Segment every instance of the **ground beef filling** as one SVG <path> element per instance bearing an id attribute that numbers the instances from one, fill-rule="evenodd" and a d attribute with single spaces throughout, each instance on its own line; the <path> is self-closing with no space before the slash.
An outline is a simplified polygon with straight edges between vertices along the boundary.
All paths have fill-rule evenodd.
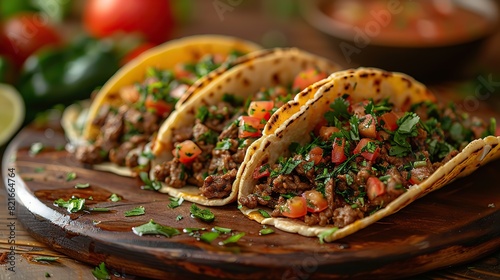
<path id="1" fill-rule="evenodd" d="M 260 175 L 267 170 L 267 175 L 254 177 L 257 182 L 252 193 L 239 199 L 240 204 L 252 209 L 263 205 L 272 209 L 271 216 L 276 217 L 288 216 L 283 214 L 283 208 L 290 197 L 299 196 L 310 190 L 320 191 L 328 206 L 320 212 L 309 211 L 297 219 L 301 220 L 309 226 L 318 225 L 322 226 L 331 225 L 341 228 L 370 215 L 397 198 L 413 185 L 421 182 L 430 176 L 435 170 L 455 156 L 471 140 L 488 135 L 488 125 L 474 117 L 470 118 L 451 108 L 439 109 L 431 104 L 419 104 L 414 110 L 420 115 L 405 115 L 407 124 L 400 122 L 397 126 L 405 126 L 405 132 L 411 129 L 405 141 L 410 143 L 405 153 L 393 148 L 399 130 L 389 131 L 381 128 L 385 123 L 379 120 L 376 126 L 378 132 L 374 147 L 354 153 L 355 147 L 361 142 L 362 134 L 353 140 L 352 121 L 362 122 L 374 104 L 364 102 L 359 114 L 353 109 L 358 118 L 347 116 L 336 116 L 335 122 L 342 125 L 341 129 L 334 129 L 337 134 L 333 136 L 316 132 L 311 143 L 302 147 L 292 149 L 292 158 L 283 158 L 271 166 L 267 164 L 257 167 Z M 338 162 L 334 158 L 334 146 L 341 143 L 336 137 L 344 138 L 350 144 L 342 151 L 347 155 L 344 161 Z M 371 191 L 368 180 L 375 176 L 379 182 L 383 183 L 383 191 L 376 193 Z M 311 155 L 311 149 L 321 147 L 323 151 L 320 162 Z M 331 127 L 318 131 L 329 131 Z M 351 111 L 349 106 L 344 112 Z M 337 108 L 343 104 L 336 103 Z"/>
<path id="2" fill-rule="evenodd" d="M 164 119 L 153 112 L 146 111 L 142 112 L 135 108 L 128 105 L 123 105 L 116 109 L 109 106 L 103 106 L 98 117 L 94 122 L 95 125 L 101 126 L 101 131 L 93 144 L 86 146 L 81 146 L 77 148 L 75 155 L 80 162 L 88 164 L 96 164 L 109 161 L 118 165 L 133 168 L 139 166 L 139 157 L 145 146 L 148 142 L 152 141 L 155 134 Z"/>
<path id="3" fill-rule="evenodd" d="M 257 139 L 253 136 L 241 136 L 239 124 L 241 116 L 246 116 L 243 104 L 235 104 L 231 94 L 229 99 L 206 107 L 202 117 L 198 116 L 193 127 L 184 127 L 176 129 L 173 133 L 174 137 L 174 147 L 186 140 L 192 140 L 203 152 L 191 163 L 182 165 L 177 158 L 153 167 L 155 179 L 164 182 L 172 187 L 181 188 L 188 184 L 198 186 L 202 195 L 208 198 L 223 198 L 229 196 L 233 190 L 233 185 L 239 168 L 245 157 L 247 148 Z M 252 100 L 273 100 L 275 109 L 291 99 L 291 90 L 278 86 L 271 89 L 262 89 L 253 96 Z"/>
<path id="4" fill-rule="evenodd" d="M 185 140 L 193 139 L 197 146 L 202 150 L 202 154 L 191 164 L 181 164 L 177 158 L 154 167 L 154 174 L 156 179 L 164 182 L 172 187 L 181 188 L 188 184 L 194 185 L 199 187 L 202 194 L 208 198 L 223 198 L 228 196 L 232 191 L 232 187 L 239 167 L 243 161 L 247 147 L 252 143 L 254 139 L 246 139 L 242 141 L 238 138 L 238 127 L 235 122 L 236 118 L 241 115 L 241 110 L 237 109 L 227 102 L 221 102 L 208 108 L 210 115 L 215 117 L 204 120 L 196 119 L 195 125 L 191 128 L 182 128 L 174 132 L 176 145 Z M 216 143 L 224 143 L 223 147 L 216 147 Z"/>

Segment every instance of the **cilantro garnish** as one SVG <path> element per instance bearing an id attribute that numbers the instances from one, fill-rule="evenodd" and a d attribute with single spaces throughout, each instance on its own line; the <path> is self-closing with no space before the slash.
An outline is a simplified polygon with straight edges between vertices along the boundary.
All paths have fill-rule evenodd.
<path id="1" fill-rule="evenodd" d="M 170 202 L 167 206 L 168 208 L 173 209 L 178 207 L 183 203 L 184 199 L 183 197 L 171 197 L 169 198 Z"/>
<path id="2" fill-rule="evenodd" d="M 147 172 L 140 172 L 139 176 L 142 181 L 145 185 L 141 186 L 141 189 L 148 190 L 153 190 L 157 191 L 161 188 L 161 184 L 159 181 L 153 180 L 155 181 L 150 180 Z"/>
<path id="3" fill-rule="evenodd" d="M 95 267 L 92 271 L 92 273 L 95 278 L 99 280 L 106 280 L 111 279 L 111 278 L 107 270 L 104 262 L 101 262 L 98 267 Z"/>
<path id="4" fill-rule="evenodd" d="M 319 240 L 320 244 L 322 244 L 324 243 L 324 239 L 328 236 L 332 234 L 338 230 L 340 228 L 336 227 L 334 227 L 329 229 L 328 229 L 324 231 L 319 234 L 318 235 Z"/>
<path id="5" fill-rule="evenodd" d="M 136 207 L 131 210 L 127 211 L 124 212 L 125 217 L 136 216 L 144 215 L 145 213 L 145 207 L 143 206 L 138 206 L 140 207 Z"/>
<path id="6" fill-rule="evenodd" d="M 68 172 L 66 175 L 66 181 L 71 181 L 77 178 L 77 174 L 74 172 Z"/>
<path id="7" fill-rule="evenodd" d="M 229 150 L 231 148 L 232 144 L 232 142 L 230 138 L 226 138 L 228 139 L 224 139 L 218 142 L 217 143 L 215 147 L 216 150 Z"/>
<path id="8" fill-rule="evenodd" d="M 392 156 L 402 157 L 408 155 L 411 151 L 411 146 L 408 140 L 409 137 L 414 137 L 418 135 L 417 129 L 417 125 L 420 121 L 420 117 L 415 113 L 411 113 L 407 112 L 404 116 L 397 121 L 398 127 L 394 134 L 392 138 L 391 144 L 391 148 L 389 150 L 389 154 Z"/>
<path id="9" fill-rule="evenodd" d="M 246 234 L 243 232 L 240 233 L 235 235 L 233 235 L 226 239 L 220 242 L 219 241 L 219 245 L 226 245 L 230 243 L 234 243 L 238 242 L 240 238 L 244 236 Z"/>
<path id="10" fill-rule="evenodd" d="M 121 200 L 122 198 L 116 194 L 114 192 L 108 199 L 112 201 L 113 202 L 117 202 Z"/>
<path id="11" fill-rule="evenodd" d="M 171 237 L 180 234 L 180 231 L 174 228 L 168 226 L 164 226 L 160 224 L 158 224 L 151 219 L 147 224 L 144 224 L 140 226 L 134 227 L 132 229 L 133 233 L 140 236 L 145 235 L 155 235 L 160 234 L 170 238 Z"/>
<path id="12" fill-rule="evenodd" d="M 208 108 L 205 106 L 200 106 L 198 109 L 198 110 L 195 117 L 201 121 L 202 122 L 203 122 L 208 118 L 210 113 L 209 112 Z"/>
<path id="13" fill-rule="evenodd" d="M 73 213 L 77 212 L 83 209 L 85 205 L 85 199 L 83 198 L 78 198 L 74 196 L 67 201 L 61 198 L 55 201 L 54 200 L 54 205 L 60 207 L 66 208 L 68 212 Z"/>
<path id="14" fill-rule="evenodd" d="M 34 142 L 30 147 L 29 154 L 32 156 L 34 156 L 40 153 L 44 148 L 45 147 L 43 143 L 39 142 Z"/>
<path id="15" fill-rule="evenodd" d="M 212 222 L 215 218 L 215 216 L 210 210 L 206 209 L 200 209 L 197 205 L 193 203 L 190 208 L 190 211 L 193 216 L 202 220 L 206 222 Z"/>

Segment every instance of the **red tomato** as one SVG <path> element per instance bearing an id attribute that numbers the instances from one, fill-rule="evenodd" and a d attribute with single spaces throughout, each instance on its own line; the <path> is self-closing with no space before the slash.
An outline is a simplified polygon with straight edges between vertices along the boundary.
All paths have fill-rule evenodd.
<path id="1" fill-rule="evenodd" d="M 92 35 L 99 38 L 106 37 L 118 32 L 129 33 L 137 33 L 145 37 L 146 40 L 155 44 L 159 44 L 166 41 L 170 36 L 173 29 L 173 18 L 171 10 L 170 1 L 166 0 L 150 0 L 146 1 L 140 0 L 129 0 L 125 1 L 119 0 L 86 0 L 83 13 L 83 23 L 86 30 Z"/>
<path id="2" fill-rule="evenodd" d="M 264 124 L 262 124 L 260 119 L 254 117 L 248 116 L 241 116 L 239 119 L 239 138 L 260 137 L 261 135 L 261 131 L 264 126 Z"/>
<path id="3" fill-rule="evenodd" d="M 353 152 L 353 154 L 359 154 L 367 160 L 370 161 L 375 161 L 376 159 L 379 155 L 380 151 L 380 147 L 377 146 L 373 152 L 365 151 L 363 151 L 365 146 L 366 146 L 371 142 L 375 142 L 377 141 L 367 138 L 362 138 L 356 147 Z"/>
<path id="4" fill-rule="evenodd" d="M 411 175 L 409 182 L 412 184 L 419 184 L 429 177 L 430 176 L 430 172 L 428 168 L 426 167 L 417 167 L 419 168 L 414 168 L 410 171 Z"/>
<path id="5" fill-rule="evenodd" d="M 376 125 L 376 121 L 371 114 L 366 114 L 366 115 L 360 118 L 360 122 L 358 126 L 360 136 L 371 138 L 374 139 L 377 137 Z"/>
<path id="6" fill-rule="evenodd" d="M 388 112 L 381 115 L 380 120 L 381 125 L 382 123 L 382 127 L 386 129 L 386 130 L 393 131 L 397 130 L 398 126 L 397 124 L 398 116 L 393 112 Z"/>
<path id="7" fill-rule="evenodd" d="M 320 129 L 324 126 L 328 126 L 328 123 L 326 119 L 322 119 L 315 125 L 314 130 L 314 135 L 318 136 L 320 132 Z"/>
<path id="8" fill-rule="evenodd" d="M 328 207 L 328 202 L 324 196 L 323 195 L 323 194 L 315 190 L 310 190 L 303 193 L 302 196 L 306 200 L 307 210 L 309 212 L 315 213 L 316 212 L 320 212 L 324 210 Z"/>
<path id="9" fill-rule="evenodd" d="M 323 158 L 323 149 L 317 146 L 313 148 L 312 148 L 309 153 L 309 159 L 313 161 L 315 165 L 319 164 Z"/>
<path id="10" fill-rule="evenodd" d="M 174 157 L 178 158 L 181 163 L 186 164 L 190 163 L 196 159 L 202 152 L 202 151 L 193 141 L 189 140 L 185 140 L 185 141 L 177 145 L 176 148 L 172 152 L 174 156 Z"/>
<path id="11" fill-rule="evenodd" d="M 338 164 L 343 162 L 348 159 L 347 158 L 344 151 L 345 147 L 345 139 L 343 139 L 335 138 L 333 142 L 332 148 L 331 159 L 332 162 Z"/>
<path id="12" fill-rule="evenodd" d="M 47 46 L 58 46 L 62 44 L 62 40 L 56 29 L 47 22 L 47 18 L 37 13 L 30 13 L 26 12 L 11 17 L 2 25 L 0 39 L 0 53 L 5 55 L 10 58 L 13 63 L 19 68 L 29 56 L 41 48 Z"/>
<path id="13" fill-rule="evenodd" d="M 319 134 L 318 134 L 321 139 L 325 140 L 329 140 L 333 133 L 336 133 L 340 131 L 341 130 L 336 127 L 335 127 L 324 126 L 319 129 Z"/>
<path id="14" fill-rule="evenodd" d="M 188 70 L 187 71 L 186 64 L 182 63 L 177 63 L 174 67 L 174 76 L 178 79 L 184 78 L 188 79 L 192 79 L 196 78 L 194 73 Z"/>
<path id="15" fill-rule="evenodd" d="M 172 111 L 172 105 L 168 104 L 166 101 L 162 100 L 155 100 L 150 96 L 148 96 L 145 101 L 145 107 L 149 110 L 153 110 L 159 116 L 164 116 Z"/>
<path id="16" fill-rule="evenodd" d="M 261 166 L 256 169 L 255 170 L 253 174 L 253 179 L 257 180 L 264 177 L 268 177 L 270 174 L 269 168 L 265 168 L 265 169 L 261 171 L 262 167 L 263 166 Z"/>
<path id="17" fill-rule="evenodd" d="M 252 101 L 249 106 L 248 111 L 248 115 L 256 118 L 261 119 L 269 120 L 269 119 L 271 115 L 271 111 L 274 107 L 274 101 Z"/>
<path id="18" fill-rule="evenodd" d="M 282 206 L 280 209 L 282 215 L 291 218 L 298 218 L 306 215 L 307 211 L 307 205 L 306 200 L 304 197 L 300 196 L 295 196 L 295 197 L 287 199 L 286 204 L 287 205 Z"/>
<path id="19" fill-rule="evenodd" d="M 384 194 L 386 191 L 384 183 L 380 181 L 377 177 L 368 177 L 367 184 L 367 195 L 370 201 L 371 200 L 372 200 L 379 196 Z"/>
<path id="20" fill-rule="evenodd" d="M 327 77 L 327 75 L 325 72 L 321 72 L 316 69 L 313 68 L 302 71 L 294 78 L 293 88 L 296 89 L 302 90 L 316 82 L 321 80 Z"/>
<path id="21" fill-rule="evenodd" d="M 123 65 L 127 63 L 135 58 L 147 50 L 148 50 L 156 46 L 155 44 L 148 42 L 144 42 L 146 43 L 141 44 L 126 54 L 120 62 L 121 65 Z"/>
<path id="22" fill-rule="evenodd" d="M 358 116 L 363 116 L 367 113 L 365 113 L 365 108 L 369 103 L 371 101 L 366 100 L 364 101 L 353 104 L 350 105 L 348 111 Z"/>

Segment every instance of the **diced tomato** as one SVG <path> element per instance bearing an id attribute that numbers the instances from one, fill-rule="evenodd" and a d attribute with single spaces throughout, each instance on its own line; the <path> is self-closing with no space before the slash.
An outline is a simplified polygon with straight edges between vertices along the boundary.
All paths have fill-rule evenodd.
<path id="1" fill-rule="evenodd" d="M 414 168 L 410 171 L 411 175 L 409 182 L 412 184 L 419 184 L 421 183 L 430 176 L 430 172 L 428 168 L 425 166 L 421 167 Z"/>
<path id="2" fill-rule="evenodd" d="M 248 111 L 248 115 L 263 120 L 261 119 L 269 120 L 269 119 L 271 115 L 271 110 L 273 109 L 274 105 L 274 101 L 252 101 L 249 106 Z"/>
<path id="3" fill-rule="evenodd" d="M 314 190 L 310 190 L 303 193 L 301 196 L 305 198 L 307 207 L 307 211 L 310 212 L 314 213 L 316 212 L 320 212 L 324 210 L 328 207 L 328 203 L 327 199 L 323 196 L 323 194 L 318 191 Z"/>
<path id="4" fill-rule="evenodd" d="M 172 111 L 172 106 L 165 101 L 163 100 L 154 100 L 152 96 L 148 96 L 145 101 L 145 106 L 148 110 L 152 110 L 159 116 L 164 116 Z"/>
<path id="5" fill-rule="evenodd" d="M 349 107 L 349 112 L 354 114 L 358 116 L 358 117 L 363 116 L 367 113 L 365 113 L 365 108 L 369 103 L 369 101 L 368 100 L 364 100 L 364 101 L 352 104 Z"/>
<path id="6" fill-rule="evenodd" d="M 331 159 L 332 162 L 338 164 L 343 162 L 348 159 L 347 158 L 344 151 L 345 147 L 345 139 L 335 138 L 333 142 L 332 148 Z"/>
<path id="7" fill-rule="evenodd" d="M 287 199 L 286 204 L 280 207 L 281 215 L 291 218 L 297 218 L 305 216 L 307 212 L 307 205 L 306 200 L 304 197 L 300 196 L 297 196 Z"/>
<path id="8" fill-rule="evenodd" d="M 187 90 L 188 90 L 189 86 L 185 84 L 180 84 L 171 91 L 170 94 L 171 97 L 176 98 L 178 99 L 182 97 Z"/>
<path id="9" fill-rule="evenodd" d="M 360 118 L 360 122 L 358 126 L 360 136 L 367 137 L 374 139 L 377 137 L 376 125 L 376 121 L 372 115 L 370 114 L 366 114 L 366 115 Z"/>
<path id="10" fill-rule="evenodd" d="M 202 151 L 193 141 L 189 140 L 185 140 L 185 141 L 177 145 L 175 149 L 172 152 L 174 156 L 174 157 L 178 158 L 181 163 L 186 164 L 190 163 L 196 159 L 202 152 Z"/>
<path id="11" fill-rule="evenodd" d="M 319 134 L 318 136 L 322 139 L 326 141 L 327 140 L 329 140 L 333 133 L 336 133 L 340 131 L 341 130 L 336 127 L 324 126 L 319 129 Z"/>
<path id="12" fill-rule="evenodd" d="M 302 90 L 316 82 L 326 78 L 327 76 L 328 75 L 324 72 L 319 71 L 316 69 L 313 68 L 302 71 L 294 78 L 293 88 L 296 89 Z"/>
<path id="13" fill-rule="evenodd" d="M 380 152 L 380 147 L 376 147 L 373 152 L 367 151 L 364 148 L 371 142 L 376 143 L 376 141 L 372 139 L 366 138 L 362 138 L 356 147 L 353 152 L 353 154 L 359 154 L 367 160 L 370 161 L 375 161 L 378 156 L 379 156 Z"/>
<path id="14" fill-rule="evenodd" d="M 130 85 L 122 87 L 119 91 L 119 94 L 123 101 L 130 103 L 134 103 L 138 101 L 140 96 L 140 94 L 138 90 L 135 85 Z"/>
<path id="15" fill-rule="evenodd" d="M 376 177 L 373 176 L 369 177 L 366 184 L 367 184 L 367 195 L 370 201 L 371 200 L 372 200 L 379 196 L 384 194 L 386 191 L 384 183 L 380 181 L 381 180 Z"/>
<path id="16" fill-rule="evenodd" d="M 179 63 L 174 66 L 174 76 L 178 79 L 185 78 L 190 79 L 195 77 L 195 74 L 188 70 L 187 69 L 185 64 L 183 63 Z"/>
<path id="17" fill-rule="evenodd" d="M 264 170 L 262 166 L 261 166 L 256 169 L 255 170 L 253 174 L 253 179 L 257 180 L 264 177 L 268 177 L 270 174 L 269 168 L 264 168 Z"/>
<path id="18" fill-rule="evenodd" d="M 262 129 L 264 125 L 265 124 L 261 123 L 261 119 L 249 116 L 241 116 L 239 119 L 239 138 L 260 137 L 261 135 Z"/>
<path id="19" fill-rule="evenodd" d="M 323 149 L 317 146 L 313 148 L 312 148 L 309 153 L 309 159 L 313 161 L 315 165 L 319 164 L 323 158 Z"/>
<path id="20" fill-rule="evenodd" d="M 320 119 L 322 120 L 318 122 L 315 126 L 313 131 L 314 133 L 314 135 L 318 136 L 320 132 L 320 130 L 323 126 L 327 126 L 328 124 L 327 120 L 325 119 Z"/>
<path id="21" fill-rule="evenodd" d="M 394 131 L 397 130 L 398 126 L 397 123 L 398 117 L 393 111 L 385 113 L 384 114 L 380 116 L 380 123 L 381 123 L 383 128 L 390 131 Z"/>

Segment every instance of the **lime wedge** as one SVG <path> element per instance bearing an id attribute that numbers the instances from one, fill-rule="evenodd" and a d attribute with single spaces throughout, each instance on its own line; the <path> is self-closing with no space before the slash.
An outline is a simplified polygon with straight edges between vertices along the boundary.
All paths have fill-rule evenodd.
<path id="1" fill-rule="evenodd" d="M 19 128 L 21 126 L 25 116 L 25 106 L 22 98 L 19 92 L 13 87 L 7 84 L 0 84 L 0 147 L 7 142 Z"/>

